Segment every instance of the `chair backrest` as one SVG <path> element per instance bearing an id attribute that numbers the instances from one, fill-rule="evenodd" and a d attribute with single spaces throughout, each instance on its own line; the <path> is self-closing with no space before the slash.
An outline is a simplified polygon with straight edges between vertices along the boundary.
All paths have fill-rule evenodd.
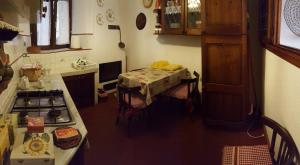
<path id="1" fill-rule="evenodd" d="M 193 73 L 195 77 L 195 82 L 196 80 L 195 87 L 194 88 L 198 89 L 198 86 L 200 77 L 199 72 L 198 74 L 195 70 Z"/>
<path id="2" fill-rule="evenodd" d="M 133 95 L 134 94 L 138 94 L 140 89 L 142 88 L 140 86 L 134 87 L 127 87 L 123 85 L 119 84 L 117 85 L 118 95 L 120 107 L 126 107 L 131 106 L 131 99 Z M 126 102 L 126 97 L 128 97 L 128 102 Z"/>
<path id="3" fill-rule="evenodd" d="M 196 78 L 190 79 L 184 79 L 183 78 L 182 83 L 188 83 L 188 97 L 190 97 L 193 92 L 198 92 L 198 88 L 199 78 L 200 77 L 198 73 L 195 71 L 193 73 L 195 77 Z"/>
<path id="4" fill-rule="evenodd" d="M 283 165 L 300 165 L 300 159 L 299 152 L 295 143 L 288 131 L 276 122 L 273 120 L 267 117 L 263 116 L 261 120 L 263 124 L 272 129 L 272 136 L 270 144 L 270 152 L 272 160 L 274 164 Z M 279 146 L 277 145 L 277 141 L 279 140 Z"/>

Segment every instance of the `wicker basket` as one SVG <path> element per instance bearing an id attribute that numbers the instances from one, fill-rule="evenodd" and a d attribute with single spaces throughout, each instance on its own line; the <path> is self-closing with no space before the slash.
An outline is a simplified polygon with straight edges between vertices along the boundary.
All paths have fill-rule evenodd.
<path id="1" fill-rule="evenodd" d="M 40 68 L 21 68 L 21 75 L 23 76 L 27 76 L 29 81 L 32 82 L 38 81 L 38 80 L 42 74 L 42 69 Z"/>

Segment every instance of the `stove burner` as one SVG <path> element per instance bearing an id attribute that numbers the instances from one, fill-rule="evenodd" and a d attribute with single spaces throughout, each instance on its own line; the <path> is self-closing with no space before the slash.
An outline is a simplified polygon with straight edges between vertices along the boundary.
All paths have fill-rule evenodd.
<path id="1" fill-rule="evenodd" d="M 30 98 L 26 97 L 25 99 L 24 97 L 24 101 L 23 99 L 25 106 L 29 106 L 32 105 L 32 100 L 31 102 Z"/>
<path id="2" fill-rule="evenodd" d="M 50 110 L 48 113 L 49 116 L 51 117 L 55 117 L 56 118 L 61 115 L 61 111 L 59 110 Z"/>
<path id="3" fill-rule="evenodd" d="M 44 117 L 45 126 L 68 125 L 76 123 L 73 121 L 64 97 L 64 94 L 62 90 L 52 90 L 48 91 L 22 91 L 17 93 L 17 97 L 11 113 L 19 113 L 19 123 L 22 127 L 27 125 L 27 116 L 34 117 Z"/>
<path id="4" fill-rule="evenodd" d="M 55 105 L 56 99 L 54 96 L 51 96 L 49 99 L 49 104 L 51 105 Z"/>
<path id="5" fill-rule="evenodd" d="M 57 115 L 56 120 L 61 121 L 65 120 L 64 119 L 62 115 L 59 116 L 58 117 Z"/>

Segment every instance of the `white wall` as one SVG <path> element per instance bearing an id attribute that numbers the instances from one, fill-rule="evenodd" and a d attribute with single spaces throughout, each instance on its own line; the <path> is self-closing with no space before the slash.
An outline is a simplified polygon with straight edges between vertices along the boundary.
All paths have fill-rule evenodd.
<path id="1" fill-rule="evenodd" d="M 264 109 L 265 115 L 273 119 L 279 123 L 283 126 L 288 129 L 297 145 L 300 150 L 300 122 L 299 118 L 300 114 L 300 70 L 295 66 L 287 62 L 270 52 L 266 50 L 265 59 L 265 71 L 264 94 L 265 92 L 264 101 Z"/>
<path id="2" fill-rule="evenodd" d="M 115 12 L 116 20 L 113 24 L 120 24 L 119 4 L 117 0 L 110 0 L 104 1 L 105 5 L 101 8 L 97 5 L 97 0 L 85 0 L 84 3 L 90 3 L 90 8 L 85 8 L 93 16 L 88 25 L 84 19 L 84 17 L 89 14 L 84 14 L 83 18 L 81 17 L 83 21 L 78 24 L 83 27 L 87 26 L 90 28 L 82 28 L 85 29 L 92 29 L 92 33 L 94 34 L 91 38 L 91 46 L 92 50 L 84 51 L 70 51 L 62 53 L 40 54 L 30 55 L 32 61 L 36 61 L 49 67 L 53 69 L 53 70 L 58 69 L 63 66 L 71 66 L 71 63 L 75 58 L 84 56 L 96 63 L 101 63 L 122 60 L 123 62 L 123 72 L 125 69 L 125 52 L 118 47 L 119 37 L 118 31 L 107 30 L 108 23 L 105 18 L 105 13 L 108 8 L 110 8 Z M 9 4 L 5 6 L 0 4 L 0 12 L 3 16 L 4 20 L 16 26 L 19 26 L 24 29 L 24 33 L 28 35 L 29 19 L 28 14 L 24 13 L 18 14 L 13 6 L 12 8 Z M 14 77 L 9 85 L 8 89 L 3 92 L 0 96 L 0 114 L 9 109 L 9 104 L 12 100 L 15 94 L 14 92 L 16 88 L 18 80 L 18 71 L 21 65 L 28 62 L 28 59 L 21 59 L 13 66 L 15 73 Z M 27 37 L 17 36 L 14 40 L 9 42 L 5 44 L 5 52 L 10 55 L 11 61 L 26 51 L 26 47 L 30 45 L 28 42 L 24 47 L 24 41 L 31 41 Z M 96 22 L 96 16 L 98 13 L 102 13 L 104 17 L 104 24 L 100 27 Z M 30 10 L 25 10 L 26 6 L 22 7 L 27 13 Z"/>
<path id="3" fill-rule="evenodd" d="M 201 37 L 197 36 L 190 36 L 168 35 L 158 36 L 153 34 L 156 21 L 155 14 L 153 13 L 154 5 L 156 1 L 153 2 L 152 8 L 148 9 L 144 8 L 142 2 L 144 1 L 119 0 L 120 4 L 121 17 L 122 25 L 124 25 L 122 28 L 125 39 L 127 59 L 128 59 L 128 70 L 149 66 L 153 61 L 162 59 L 167 60 L 172 63 L 181 64 L 186 67 L 191 71 L 197 70 L 201 74 Z M 138 30 L 135 24 L 137 15 L 142 11 L 146 16 L 147 20 L 146 27 L 142 30 Z"/>
<path id="4" fill-rule="evenodd" d="M 94 35 L 91 36 L 90 44 L 92 49 L 86 56 L 97 63 L 101 63 L 114 61 L 121 60 L 123 61 L 123 70 L 125 66 L 125 54 L 124 50 L 120 49 L 118 46 L 119 39 L 119 35 L 118 31 L 112 30 L 108 30 L 107 25 L 110 24 L 120 24 L 120 20 L 119 5 L 118 0 L 110 0 L 104 1 L 104 7 L 99 7 L 96 0 L 85 0 L 84 3 L 90 4 L 89 7 L 85 7 L 79 10 L 88 10 L 79 12 L 83 15 L 78 15 L 81 19 L 75 21 L 83 21 L 76 24 L 81 27 L 80 29 L 73 27 L 77 31 L 74 33 L 81 33 L 79 32 L 85 33 L 91 31 Z M 108 23 L 105 17 L 106 11 L 107 9 L 111 9 L 114 11 L 116 19 L 114 23 Z M 102 13 L 104 20 L 104 24 L 101 26 L 96 23 L 96 16 L 98 13 Z M 85 17 L 92 14 L 92 19 Z M 89 12 L 91 14 L 85 14 Z M 77 0 L 76 2 L 81 3 Z"/>
<path id="5" fill-rule="evenodd" d="M 20 14 L 14 10 L 17 10 L 16 7 L 12 6 L 8 3 L 1 2 L 0 8 L 0 12 L 2 15 L 4 20 L 9 23 L 17 27 L 21 30 L 25 32 L 27 27 L 29 27 L 24 24 L 24 22 L 29 22 L 29 11 L 27 7 L 22 7 L 18 6 L 18 8 L 22 9 L 22 14 Z M 14 75 L 7 89 L 3 91 L 0 95 L 0 114 L 9 109 L 9 108 L 11 101 L 15 95 L 15 91 L 17 84 L 19 76 L 18 71 L 22 63 L 21 61 L 17 61 L 12 67 L 14 70 Z M 26 51 L 26 47 L 24 46 L 27 46 L 31 43 L 28 43 L 28 38 L 29 37 L 17 35 L 13 40 L 8 42 L 4 44 L 4 50 L 6 54 L 9 54 L 10 60 L 10 62 L 14 61 L 16 58 Z M 12 3 L 19 2 L 19 0 L 15 0 L 15 1 L 10 3 Z M 15 4 L 18 5 L 18 3 Z"/>

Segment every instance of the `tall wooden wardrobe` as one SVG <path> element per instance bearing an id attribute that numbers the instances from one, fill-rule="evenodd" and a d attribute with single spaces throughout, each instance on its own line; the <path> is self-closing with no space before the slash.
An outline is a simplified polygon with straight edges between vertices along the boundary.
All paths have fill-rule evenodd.
<path id="1" fill-rule="evenodd" d="M 249 57 L 247 43 L 247 0 L 207 0 L 204 2 L 205 8 L 202 16 L 203 24 L 202 51 L 202 64 L 203 104 L 205 112 L 205 123 L 212 126 L 235 128 L 243 126 L 250 110 L 249 91 Z"/>

